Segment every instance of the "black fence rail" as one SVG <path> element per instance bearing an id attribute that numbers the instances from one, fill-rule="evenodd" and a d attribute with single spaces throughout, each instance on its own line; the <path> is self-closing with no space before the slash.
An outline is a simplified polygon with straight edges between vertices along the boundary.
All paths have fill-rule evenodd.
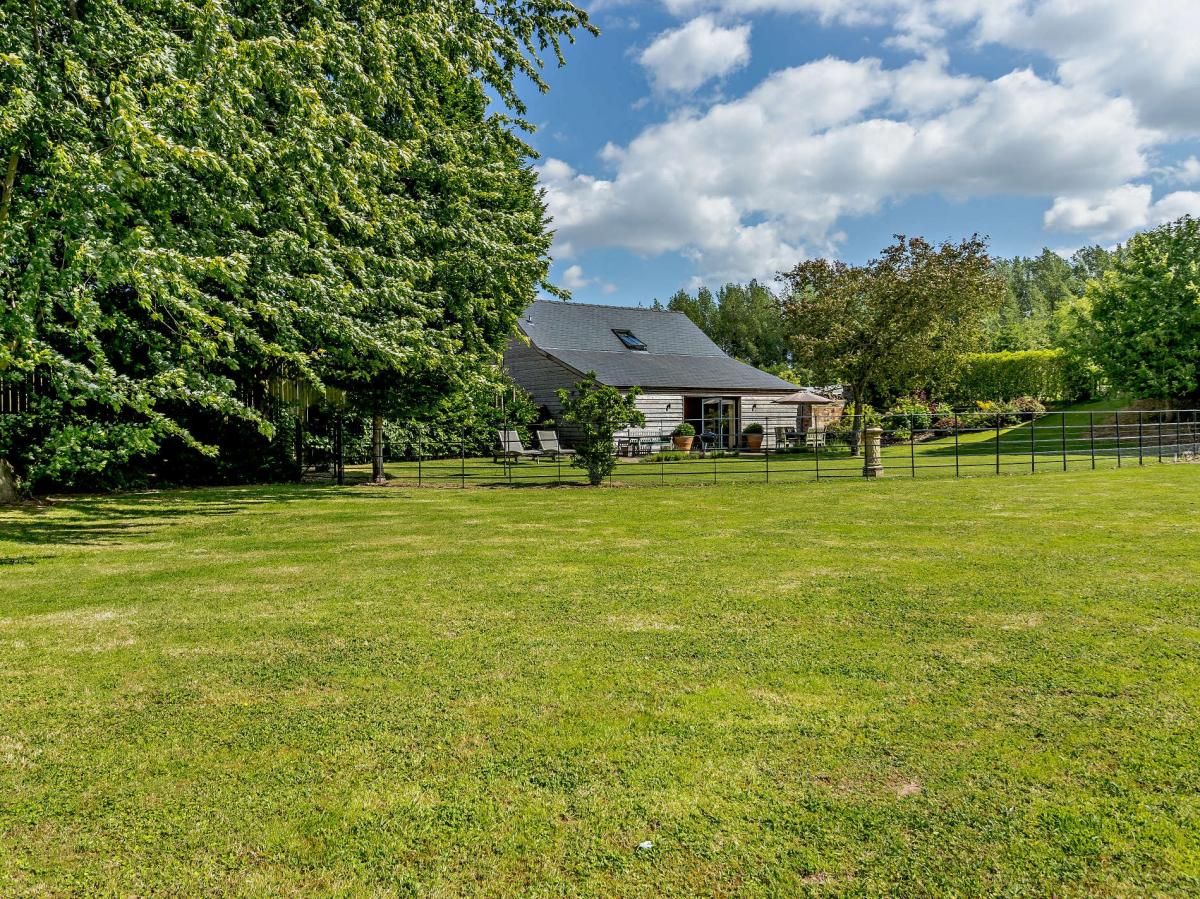
<path id="1" fill-rule="evenodd" d="M 1108 468 L 1194 460 L 1200 455 L 1200 410 L 1125 410 L 1007 413 L 967 410 L 940 415 L 889 415 L 868 439 L 879 441 L 880 476 L 890 478 L 956 477 Z M 622 431 L 613 439 L 614 471 L 607 481 L 624 485 L 777 482 L 865 477 L 867 454 L 863 436 L 836 422 L 824 426 L 790 415 L 758 419 L 748 434 L 724 421 L 701 429 L 689 439 L 675 435 L 679 420 L 659 420 Z M 494 450 L 486 457 L 469 451 L 484 439 L 479 433 L 448 434 L 432 425 L 410 427 L 405 457 L 385 464 L 388 479 L 423 486 L 546 486 L 587 482 L 586 472 L 574 465 L 571 433 L 510 425 L 489 434 Z M 366 480 L 371 466 L 353 465 L 339 469 L 336 463 L 329 469 L 350 482 Z"/>

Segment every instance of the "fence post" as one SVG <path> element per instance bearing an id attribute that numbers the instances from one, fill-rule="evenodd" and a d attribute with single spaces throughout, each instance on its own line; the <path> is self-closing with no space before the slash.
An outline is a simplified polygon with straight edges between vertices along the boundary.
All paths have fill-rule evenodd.
<path id="1" fill-rule="evenodd" d="M 1065 473 L 1068 469 L 1067 432 L 1066 427 L 1066 420 L 1067 412 L 1063 410 L 1060 414 L 1061 430 L 1062 457 L 1063 469 Z"/>
<path id="2" fill-rule="evenodd" d="M 460 428 L 460 473 L 461 487 L 465 489 L 466 482 L 465 459 L 465 430 Z"/>
<path id="3" fill-rule="evenodd" d="M 1144 430 L 1143 423 L 1144 414 L 1142 410 L 1138 410 L 1138 462 L 1139 466 L 1144 465 L 1144 455 L 1143 434 Z"/>
<path id="4" fill-rule="evenodd" d="M 1162 461 L 1162 414 L 1160 410 L 1158 417 L 1157 426 L 1157 440 L 1158 444 L 1157 449 L 1158 461 L 1161 465 Z"/>
<path id="5" fill-rule="evenodd" d="M 814 443 L 815 459 L 816 479 L 819 483 L 820 477 L 820 458 L 821 440 L 815 440 Z"/>
<path id="6" fill-rule="evenodd" d="M 1000 473 L 1000 418 L 998 413 L 995 418 L 995 472 L 998 476 Z"/>
<path id="7" fill-rule="evenodd" d="M 1036 413 L 1030 412 L 1030 441 L 1031 463 L 1031 473 L 1036 473 Z"/>
<path id="8" fill-rule="evenodd" d="M 880 447 L 883 430 L 878 427 L 864 429 L 864 460 L 863 477 L 868 478 L 877 478 L 883 475 L 883 467 Z"/>
<path id="9" fill-rule="evenodd" d="M 416 443 L 418 470 L 418 486 L 422 486 L 423 482 L 422 455 L 422 434 L 421 430 L 418 430 Z"/>
<path id="10" fill-rule="evenodd" d="M 959 443 L 959 423 L 958 412 L 953 412 L 954 420 L 953 426 L 954 430 L 955 464 L 955 472 L 956 478 L 960 476 Z"/>
<path id="11" fill-rule="evenodd" d="M 1173 457 L 1174 461 L 1179 461 L 1180 454 L 1181 434 L 1181 415 L 1177 411 L 1176 416 L 1176 428 L 1175 443 Z"/>
<path id="12" fill-rule="evenodd" d="M 1122 454 L 1120 422 L 1120 410 L 1118 409 L 1115 414 L 1115 435 L 1116 445 L 1117 467 L 1122 468 Z"/>
<path id="13" fill-rule="evenodd" d="M 915 416 L 910 412 L 908 416 L 910 427 L 910 460 L 911 474 L 914 479 L 916 478 L 915 451 Z"/>
<path id="14" fill-rule="evenodd" d="M 335 418 L 336 466 L 336 478 L 338 486 L 344 486 L 345 480 L 344 423 L 342 414 L 338 413 Z"/>
<path id="15" fill-rule="evenodd" d="M 1089 443 L 1091 467 L 1094 471 L 1096 467 L 1095 444 L 1094 421 L 1094 413 L 1089 410 Z"/>
<path id="16" fill-rule="evenodd" d="M 763 443 L 763 449 L 765 473 L 765 483 L 769 483 L 769 465 L 770 449 L 768 440 L 769 434 L 769 426 L 770 418 L 767 419 L 768 424 L 764 426 Z"/>
<path id="17" fill-rule="evenodd" d="M 511 444 L 510 423 L 505 409 L 504 418 L 504 424 L 505 450 L 504 459 L 508 482 L 511 487 L 513 481 L 513 464 L 515 460 L 511 456 Z"/>

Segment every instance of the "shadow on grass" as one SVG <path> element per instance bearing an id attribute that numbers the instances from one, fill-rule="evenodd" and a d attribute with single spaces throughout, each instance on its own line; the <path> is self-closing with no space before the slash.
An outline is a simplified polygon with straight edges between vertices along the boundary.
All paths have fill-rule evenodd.
<path id="1" fill-rule="evenodd" d="M 178 489 L 131 494 L 64 496 L 0 510 L 0 542 L 34 545 L 81 545 L 118 542 L 147 533 L 166 525 L 191 519 L 235 515 L 258 506 L 344 497 L 347 493 L 313 485 L 289 484 L 216 488 Z M 24 564 L 28 559 L 16 557 L 7 564 Z"/>

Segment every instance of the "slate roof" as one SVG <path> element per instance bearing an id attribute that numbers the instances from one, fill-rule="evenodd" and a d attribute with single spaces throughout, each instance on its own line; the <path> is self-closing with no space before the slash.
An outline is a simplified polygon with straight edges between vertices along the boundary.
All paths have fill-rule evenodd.
<path id="1" fill-rule="evenodd" d="M 797 386 L 729 357 L 683 313 L 640 308 L 609 306 L 557 301 L 535 301 L 522 316 L 518 324 L 536 348 L 578 372 L 595 371 L 600 381 L 611 386 L 723 391 L 792 391 Z M 643 351 L 626 348 L 613 330 L 629 330 L 648 347 Z"/>

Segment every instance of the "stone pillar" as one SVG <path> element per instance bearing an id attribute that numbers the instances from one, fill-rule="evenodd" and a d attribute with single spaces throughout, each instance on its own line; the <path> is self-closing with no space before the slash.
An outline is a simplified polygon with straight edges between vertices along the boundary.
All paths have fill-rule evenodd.
<path id="1" fill-rule="evenodd" d="M 7 461 L 0 457 L 0 505 L 15 504 L 19 501 L 19 496 L 15 472 Z"/>
<path id="2" fill-rule="evenodd" d="M 883 432 L 881 428 L 876 427 L 864 429 L 864 459 L 863 476 L 867 478 L 876 478 L 883 476 L 883 467 L 881 453 L 881 438 Z"/>

